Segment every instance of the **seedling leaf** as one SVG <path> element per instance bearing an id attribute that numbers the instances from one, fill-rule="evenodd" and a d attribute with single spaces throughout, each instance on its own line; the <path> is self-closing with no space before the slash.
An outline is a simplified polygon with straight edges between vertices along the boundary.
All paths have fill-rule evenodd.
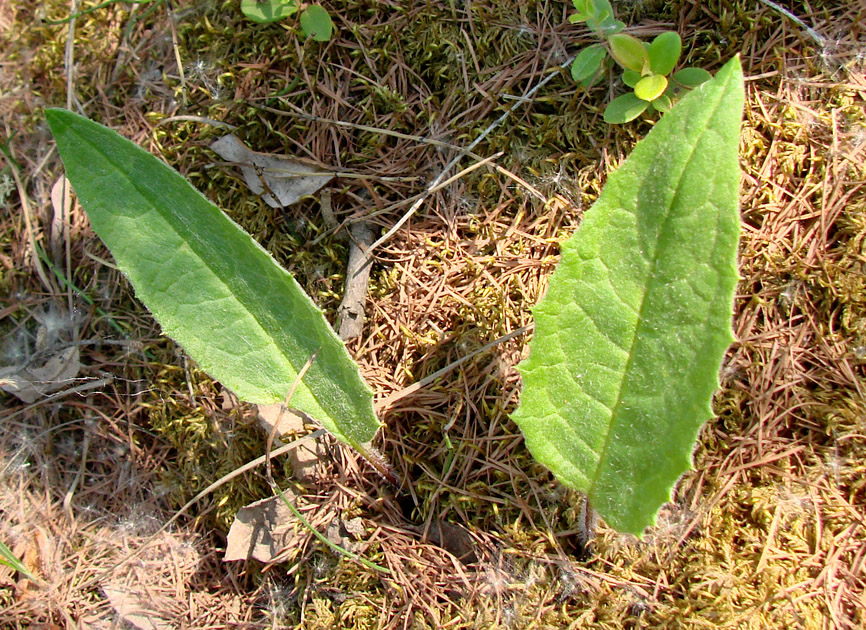
<path id="1" fill-rule="evenodd" d="M 625 70 L 622 75 L 623 82 L 630 88 L 634 88 L 641 79 L 642 78 L 640 73 L 632 70 Z"/>
<path id="2" fill-rule="evenodd" d="M 107 128 L 65 110 L 53 109 L 45 112 L 71 182 L 93 226 L 135 288 L 137 297 L 148 307 L 167 335 L 175 339 L 202 368 L 248 402 L 267 404 L 283 401 L 300 370 L 313 355 L 317 356 L 293 396 L 290 405 L 320 421 L 337 438 L 359 449 L 372 439 L 379 425 L 372 407 L 372 394 L 345 348 L 314 303 L 264 249 L 176 172 L 152 155 Z"/>
<path id="3" fill-rule="evenodd" d="M 283 19 L 292 15 L 298 11 L 298 4 L 296 0 L 241 0 L 241 9 L 243 14 L 249 19 L 258 23 L 271 23 Z"/>
<path id="4" fill-rule="evenodd" d="M 678 84 L 687 88 L 694 88 L 710 80 L 712 76 L 709 72 L 701 68 L 692 67 L 688 67 L 677 72 L 672 75 L 672 79 Z"/>
<path id="5" fill-rule="evenodd" d="M 579 231 L 563 245 L 562 258 L 540 303 L 534 308 L 535 330 L 529 358 L 518 366 L 524 380 L 519 409 L 511 415 L 523 431 L 531 453 L 566 484 L 585 492 L 601 516 L 616 530 L 638 534 L 654 522 L 657 511 L 670 497 L 675 480 L 690 467 L 692 450 L 700 425 L 709 418 L 721 360 L 732 339 L 731 324 L 739 227 L 738 200 L 738 145 L 744 94 L 739 59 L 733 59 L 710 82 L 685 96 L 648 134 L 616 172 L 611 174 L 597 203 L 586 213 Z"/>
<path id="6" fill-rule="evenodd" d="M 573 24 L 585 21 L 594 11 L 594 7 L 591 1 L 587 3 L 587 0 L 573 0 L 573 6 L 577 12 L 569 16 L 569 21 Z"/>
<path id="7" fill-rule="evenodd" d="M 666 31 L 655 37 L 649 47 L 650 66 L 653 73 L 660 75 L 667 75 L 672 71 L 676 64 L 681 53 L 681 40 L 678 34 L 672 31 Z"/>
<path id="8" fill-rule="evenodd" d="M 639 99 L 651 102 L 663 94 L 668 84 L 667 77 L 660 75 L 651 75 L 641 79 L 634 87 L 634 93 Z"/>
<path id="9" fill-rule="evenodd" d="M 305 36 L 321 42 L 329 41 L 332 35 L 334 26 L 330 16 L 326 10 L 318 5 L 309 5 L 302 13 L 300 17 L 300 23 L 301 29 Z"/>
<path id="10" fill-rule="evenodd" d="M 612 56 L 623 68 L 646 74 L 645 70 L 649 67 L 649 54 L 647 49 L 641 41 L 634 37 L 623 33 L 617 33 L 612 35 L 608 38 L 608 42 Z"/>
<path id="11" fill-rule="evenodd" d="M 633 93 L 627 93 L 616 98 L 611 101 L 606 108 L 604 114 L 604 121 L 610 124 L 622 124 L 633 120 L 646 110 L 649 105 L 648 102 L 639 98 Z"/>
<path id="12" fill-rule="evenodd" d="M 671 100 L 666 94 L 662 94 L 651 103 L 652 108 L 661 113 L 667 113 L 671 109 L 673 104 Z"/>
<path id="13" fill-rule="evenodd" d="M 573 79 L 577 82 L 582 82 L 591 79 L 599 70 L 606 55 L 606 51 L 604 47 L 600 45 L 591 45 L 581 51 L 576 57 L 571 66 L 571 72 Z"/>

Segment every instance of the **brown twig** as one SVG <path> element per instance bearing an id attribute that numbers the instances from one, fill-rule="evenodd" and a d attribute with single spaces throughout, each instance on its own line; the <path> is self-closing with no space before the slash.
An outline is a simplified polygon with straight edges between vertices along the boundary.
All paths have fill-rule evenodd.
<path id="1" fill-rule="evenodd" d="M 367 299 L 367 293 L 372 259 L 367 257 L 366 253 L 373 241 L 375 235 L 370 223 L 366 221 L 361 221 L 352 224 L 349 228 L 350 238 L 350 247 L 345 286 L 343 298 L 338 308 L 339 326 L 339 335 L 342 340 L 347 341 L 360 336 L 363 328 L 364 320 L 364 311 Z"/>

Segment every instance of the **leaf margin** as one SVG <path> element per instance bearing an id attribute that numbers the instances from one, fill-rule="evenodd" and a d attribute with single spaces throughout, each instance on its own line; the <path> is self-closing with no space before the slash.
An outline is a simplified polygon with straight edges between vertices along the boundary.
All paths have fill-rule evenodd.
<path id="1" fill-rule="evenodd" d="M 654 524 L 658 510 L 664 502 L 669 501 L 676 481 L 692 465 L 691 452 L 701 425 L 713 415 L 709 400 L 718 386 L 718 366 L 727 348 L 734 339 L 730 324 L 736 279 L 736 247 L 739 231 L 738 195 L 740 174 L 736 156 L 743 101 L 742 73 L 739 58 L 735 56 L 717 75 L 714 81 L 689 94 L 663 118 L 616 172 L 611 174 L 599 200 L 586 214 L 579 230 L 562 245 L 562 259 L 550 280 L 547 294 L 532 310 L 537 324 L 528 356 L 518 367 L 523 383 L 519 407 L 510 415 L 523 432 L 527 447 L 536 459 L 550 469 L 561 482 L 586 493 L 603 518 L 616 530 L 640 535 L 646 527 Z M 554 303 L 549 299 L 555 289 L 577 281 L 562 275 L 565 261 L 573 255 L 581 259 L 592 258 L 592 251 L 580 251 L 580 242 L 592 229 L 600 230 L 597 208 L 602 209 L 607 188 L 619 180 L 625 181 L 633 157 L 651 164 L 657 147 L 646 139 L 660 136 L 659 129 L 669 129 L 682 122 L 674 115 L 678 110 L 682 115 L 701 110 L 700 96 L 719 83 L 725 83 L 717 99 L 725 99 L 731 112 L 736 111 L 737 128 L 736 141 L 728 141 L 727 152 L 733 147 L 733 160 L 727 153 L 725 160 L 736 174 L 732 191 L 728 189 L 727 229 L 734 232 L 732 248 L 728 234 L 724 279 L 721 302 L 728 315 L 727 323 L 714 341 L 713 357 L 719 360 L 707 381 L 713 386 L 700 405 L 693 410 L 696 418 L 679 440 L 690 445 L 681 459 L 665 462 L 664 478 L 652 497 L 641 496 L 632 486 L 631 496 L 622 497 L 599 493 L 597 479 L 580 470 L 580 463 L 563 455 L 555 446 L 571 446 L 579 441 L 593 452 L 585 436 L 592 428 L 571 426 L 554 411 L 553 398 L 565 400 L 574 395 L 565 386 L 535 374 L 546 357 L 540 357 L 537 342 L 550 332 L 544 330 L 545 309 L 566 308 L 559 302 Z M 553 374 L 569 373 L 570 366 L 565 363 L 556 364 L 553 356 Z M 565 350 L 561 348 L 547 349 L 550 355 L 558 354 L 565 361 Z M 623 509 L 624 501 L 643 505 Z M 605 438 L 604 449 L 609 443 L 611 430 Z"/>
<path id="2" fill-rule="evenodd" d="M 372 407 L 372 392 L 361 376 L 358 367 L 319 309 L 286 270 L 282 268 L 264 248 L 176 171 L 142 148 L 107 127 L 64 109 L 51 108 L 44 111 L 70 179 L 96 233 L 107 245 L 141 301 L 146 305 L 168 336 L 176 340 L 204 370 L 248 402 L 267 404 L 283 401 L 302 366 L 314 355 L 318 355 L 296 390 L 291 405 L 322 423 L 338 439 L 364 452 L 381 425 Z M 155 190 L 178 205 L 182 199 L 184 205 L 205 216 L 208 234 L 233 238 L 232 247 L 210 243 L 200 234 L 194 237 L 215 250 L 242 251 L 246 265 L 254 264 L 268 290 L 289 292 L 282 294 L 253 293 L 262 297 L 261 302 L 273 306 L 289 294 L 294 305 L 312 321 L 315 337 L 299 340 L 277 324 L 286 320 L 286 314 L 269 313 L 271 334 L 285 333 L 276 345 L 294 343 L 294 357 L 263 361 L 261 370 L 280 370 L 277 376 L 262 375 L 264 385 L 238 384 L 233 370 L 220 365 L 213 352 L 203 352 L 201 348 L 213 345 L 213 339 L 199 338 L 184 331 L 184 323 L 174 321 L 171 305 L 153 297 L 156 292 L 127 261 L 130 256 L 145 256 L 143 249 L 126 251 L 126 246 L 113 243 L 112 230 L 120 230 L 117 217 L 99 207 L 116 205 L 81 183 L 98 179 L 97 188 L 116 190 L 121 186 L 113 177 L 122 172 L 120 165 L 124 166 L 129 183 L 153 208 L 137 207 L 131 201 L 121 202 L 115 211 L 130 213 L 125 222 L 134 221 L 134 214 L 150 209 L 160 213 L 158 204 L 145 199 Z M 161 174 L 157 183 L 149 182 L 143 175 L 150 167 Z M 236 288 L 249 280 L 238 276 L 228 278 L 227 283 L 236 282 Z M 79 158 L 75 150 L 86 151 L 90 144 L 90 159 Z M 99 154 L 111 165 L 108 170 L 100 170 Z M 223 261 L 221 269 L 231 268 L 231 261 Z"/>

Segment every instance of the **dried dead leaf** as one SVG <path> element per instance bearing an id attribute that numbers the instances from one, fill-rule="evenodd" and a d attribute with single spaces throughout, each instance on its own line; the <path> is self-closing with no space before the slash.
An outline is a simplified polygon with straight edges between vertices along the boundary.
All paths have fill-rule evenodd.
<path id="1" fill-rule="evenodd" d="M 326 534 L 329 541 L 342 548 L 354 553 L 361 553 L 366 549 L 367 545 L 361 542 L 365 532 L 362 518 L 356 517 L 348 520 L 340 519 L 335 520 L 328 526 Z"/>
<path id="2" fill-rule="evenodd" d="M 466 528 L 440 519 L 435 519 L 426 531 L 426 539 L 431 543 L 447 551 L 466 565 L 477 563 L 478 559 L 475 549 L 478 543 Z M 425 535 L 425 528 L 421 527 L 409 528 Z"/>
<path id="3" fill-rule="evenodd" d="M 150 597 L 145 593 L 120 585 L 111 585 L 102 587 L 112 606 L 122 620 L 141 630 L 169 630 L 176 627 L 171 623 L 150 609 Z"/>
<path id="4" fill-rule="evenodd" d="M 61 264 L 62 259 L 65 227 L 69 225 L 69 216 L 72 200 L 70 183 L 64 176 L 60 176 L 52 187 L 50 195 L 53 212 L 50 231 L 50 238 L 51 250 L 56 264 Z"/>
<path id="5" fill-rule="evenodd" d="M 275 434 L 277 437 L 290 434 L 304 434 L 304 419 L 291 409 L 287 409 L 281 414 L 282 403 L 278 403 L 270 405 L 257 405 L 259 422 L 269 436 L 274 429 L 274 425 L 278 424 Z M 318 443 L 307 441 L 290 450 L 287 455 L 296 479 L 302 483 L 312 480 L 320 456 Z M 278 438 L 274 444 L 282 445 Z"/>
<path id="6" fill-rule="evenodd" d="M 209 147 L 225 160 L 239 165 L 247 185 L 253 193 L 260 195 L 269 206 L 279 208 L 291 205 L 306 196 L 314 194 L 333 178 L 333 174 L 311 164 L 305 163 L 297 159 L 273 154 L 254 152 L 247 147 L 235 136 L 230 134 L 213 142 Z"/>
<path id="7" fill-rule="evenodd" d="M 255 502 L 240 509 L 236 515 L 228 533 L 226 549 L 223 560 L 226 562 L 230 561 L 254 559 L 265 563 L 276 557 L 284 547 L 285 534 L 298 522 L 292 513 L 279 496 L 275 496 Z M 289 489 L 284 492 L 289 501 L 295 501 L 296 497 Z"/>
<path id="8" fill-rule="evenodd" d="M 49 356 L 43 361 L 32 361 L 24 366 L 16 366 L 0 368 L 0 389 L 13 394 L 25 403 L 32 403 L 49 393 L 67 387 L 78 374 L 80 367 L 78 347 L 70 347 Z"/>

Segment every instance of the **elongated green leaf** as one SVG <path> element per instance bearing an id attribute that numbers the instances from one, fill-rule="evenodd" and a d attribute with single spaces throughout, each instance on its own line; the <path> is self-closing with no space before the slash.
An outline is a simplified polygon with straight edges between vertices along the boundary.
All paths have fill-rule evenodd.
<path id="1" fill-rule="evenodd" d="M 372 408 L 372 394 L 347 351 L 314 303 L 264 249 L 194 188 L 181 175 L 144 150 L 105 127 L 67 111 L 54 109 L 45 112 L 69 178 L 96 232 L 112 252 L 117 263 L 167 334 L 178 342 L 201 367 L 247 401 L 266 404 L 284 400 L 299 371 L 312 356 L 316 357 L 290 402 L 292 406 L 316 418 L 338 438 L 357 448 L 372 439 L 379 425 Z"/>
<path id="2" fill-rule="evenodd" d="M 524 432 L 529 450 L 565 483 L 586 492 L 601 516 L 617 530 L 639 534 L 653 522 L 660 505 L 669 500 L 673 483 L 690 466 L 692 450 L 700 425 L 711 416 L 711 398 L 718 385 L 718 371 L 725 351 L 732 341 L 731 324 L 739 227 L 738 204 L 738 142 L 744 95 L 740 62 L 734 58 L 712 80 L 691 93 L 662 118 L 617 171 L 611 174 L 598 201 L 586 214 L 578 232 L 564 244 L 561 261 L 551 280 L 547 294 L 533 310 L 536 324 L 529 358 L 518 366 L 524 379 L 520 406 L 512 416 Z"/>

